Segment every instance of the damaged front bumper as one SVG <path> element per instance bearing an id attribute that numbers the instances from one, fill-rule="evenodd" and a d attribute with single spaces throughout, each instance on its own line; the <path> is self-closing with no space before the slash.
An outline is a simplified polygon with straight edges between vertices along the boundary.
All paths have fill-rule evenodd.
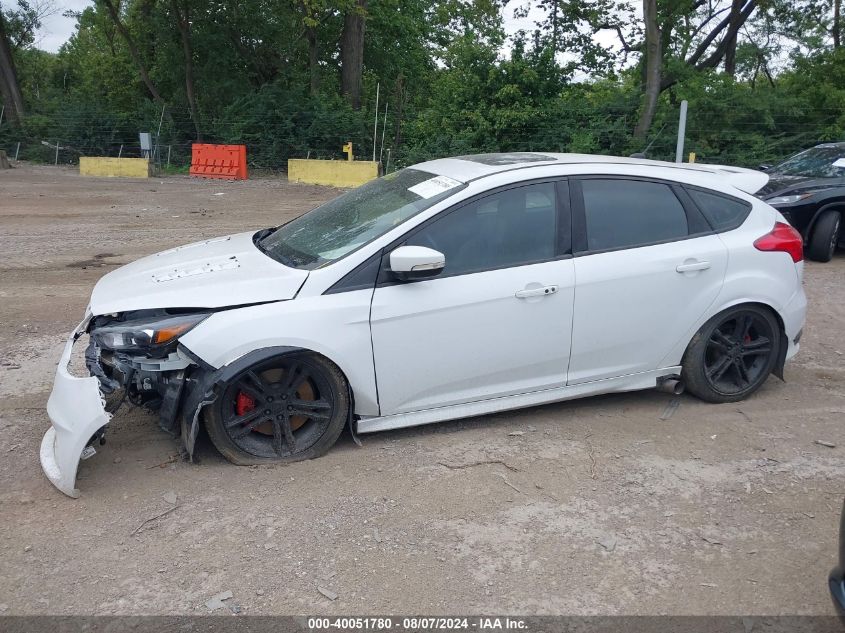
<path id="1" fill-rule="evenodd" d="M 184 449 L 188 457 L 192 457 L 194 442 L 197 435 L 201 410 L 214 400 L 214 384 L 219 373 L 206 366 L 175 341 L 153 355 L 145 355 L 142 349 L 121 351 L 103 350 L 97 344 L 97 319 L 88 314 L 72 333 L 66 345 L 57 369 L 55 381 L 46 407 L 52 425 L 45 434 L 41 444 L 40 459 L 44 473 L 59 490 L 73 498 L 80 496 L 75 484 L 79 461 L 96 452 L 93 446 L 97 440 L 104 443 L 104 434 L 113 414 L 124 402 L 158 413 L 160 427 L 174 437 L 181 436 Z M 72 374 L 74 346 L 85 333 L 90 333 L 91 339 L 84 355 L 87 378 Z"/>
<path id="2" fill-rule="evenodd" d="M 85 333 L 91 317 L 87 316 L 73 332 L 66 345 L 57 369 L 55 381 L 47 406 L 47 412 L 52 424 L 43 437 L 40 450 L 40 459 L 43 471 L 52 484 L 66 495 L 76 498 L 80 492 L 75 486 L 77 470 L 83 452 L 92 440 L 109 421 L 112 416 L 106 411 L 105 401 L 100 389 L 100 381 L 94 376 L 85 378 L 72 375 L 69 369 L 74 344 Z"/>

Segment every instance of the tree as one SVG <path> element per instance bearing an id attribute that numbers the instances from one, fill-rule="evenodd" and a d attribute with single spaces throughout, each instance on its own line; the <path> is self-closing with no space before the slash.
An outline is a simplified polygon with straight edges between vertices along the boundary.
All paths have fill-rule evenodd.
<path id="1" fill-rule="evenodd" d="M 635 138 L 644 139 L 653 121 L 657 104 L 657 100 L 661 91 L 662 76 L 663 48 L 661 41 L 661 30 L 658 24 L 657 0 L 643 0 L 643 18 L 645 25 L 645 71 L 644 104 L 634 134 Z"/>
<path id="2" fill-rule="evenodd" d="M 366 16 L 367 0 L 356 0 L 354 6 L 345 13 L 343 29 L 341 37 L 341 92 L 347 99 L 354 109 L 359 109 L 361 105 L 361 93 L 363 70 L 364 48 L 364 39 L 366 24 Z"/>
<path id="3" fill-rule="evenodd" d="M 182 45 L 184 61 L 184 68 L 186 95 L 196 133 L 196 140 L 201 143 L 203 139 L 195 90 L 193 66 L 193 50 L 191 36 L 191 12 L 190 0 L 171 0 L 171 6 L 174 14 Z"/>
<path id="4" fill-rule="evenodd" d="M 149 75 L 147 68 L 142 59 L 136 43 L 120 16 L 118 7 L 114 4 L 114 0 L 96 0 L 105 6 L 117 30 L 125 42 L 132 58 L 143 82 L 154 100 L 164 107 L 165 102 Z"/>
<path id="5" fill-rule="evenodd" d="M 20 86 L 7 30 L 2 7 L 0 7 L 0 95 L 2 95 L 6 116 L 11 123 L 18 124 L 24 115 L 23 97 L 21 93 Z"/>
<path id="6" fill-rule="evenodd" d="M 653 0 L 644 0 L 643 11 L 646 33 L 643 60 L 645 74 L 644 89 L 644 103 L 635 131 L 635 137 L 643 139 L 650 129 L 654 114 L 654 104 L 661 93 L 674 85 L 684 76 L 691 72 L 715 69 L 721 64 L 730 50 L 735 51 L 738 33 L 758 5 L 756 0 L 732 0 L 727 8 L 720 2 L 710 3 L 705 0 L 684 0 L 663 6 L 659 5 Z M 726 12 L 727 16 L 711 26 L 716 19 Z M 735 69 L 733 53 L 730 65 Z"/>

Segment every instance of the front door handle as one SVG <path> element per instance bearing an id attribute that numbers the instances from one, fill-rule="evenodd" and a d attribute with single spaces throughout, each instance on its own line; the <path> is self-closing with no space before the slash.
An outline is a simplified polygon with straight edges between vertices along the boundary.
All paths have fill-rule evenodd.
<path id="1" fill-rule="evenodd" d="M 677 266 L 675 270 L 679 273 L 707 270 L 711 267 L 710 261 L 696 260 L 689 260 L 684 263 Z"/>
<path id="2" fill-rule="evenodd" d="M 526 298 L 549 295 L 556 293 L 559 287 L 552 285 L 548 286 L 545 286 L 534 288 L 520 290 L 515 293 L 515 298 Z"/>

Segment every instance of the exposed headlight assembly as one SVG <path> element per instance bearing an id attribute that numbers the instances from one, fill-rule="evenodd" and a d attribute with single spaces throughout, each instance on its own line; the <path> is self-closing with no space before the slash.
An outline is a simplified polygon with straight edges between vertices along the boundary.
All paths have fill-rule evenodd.
<path id="1" fill-rule="evenodd" d="M 163 348 L 176 341 L 178 337 L 186 333 L 210 315 L 206 313 L 167 317 L 151 320 L 130 321 L 106 326 L 93 330 L 91 334 L 100 348 L 117 351 L 135 349 L 145 350 Z"/>

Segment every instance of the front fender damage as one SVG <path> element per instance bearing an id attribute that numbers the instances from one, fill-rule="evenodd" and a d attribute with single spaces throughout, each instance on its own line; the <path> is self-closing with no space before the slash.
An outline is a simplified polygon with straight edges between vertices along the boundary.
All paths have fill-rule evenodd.
<path id="1" fill-rule="evenodd" d="M 253 351 L 219 369 L 214 369 L 203 363 L 204 367 L 199 367 L 186 382 L 186 397 L 181 418 L 181 434 L 184 448 L 189 459 L 193 461 L 193 456 L 196 438 L 198 434 L 202 410 L 207 406 L 214 403 L 219 395 L 233 379 L 250 366 L 276 356 L 301 351 L 301 348 L 286 346 L 277 346 Z"/>
<path id="2" fill-rule="evenodd" d="M 180 436 L 184 455 L 192 462 L 203 410 L 214 403 L 229 383 L 247 368 L 268 358 L 302 350 L 296 347 L 274 347 L 254 351 L 220 368 L 212 367 L 181 345 L 165 357 L 155 359 L 122 354 L 103 354 L 92 340 L 85 352 L 85 363 L 90 377 L 75 377 L 69 370 L 73 346 L 88 331 L 91 318 L 87 317 L 73 332 L 65 347 L 47 407 L 52 426 L 45 434 L 41 445 L 40 458 L 44 474 L 59 490 L 71 497 L 80 496 L 75 481 L 79 463 L 83 457 L 94 453 L 93 445 L 97 440 L 101 441 L 112 416 L 125 402 L 157 411 L 160 427 L 173 436 Z M 107 409 L 105 397 L 111 393 L 120 399 L 111 412 Z"/>

